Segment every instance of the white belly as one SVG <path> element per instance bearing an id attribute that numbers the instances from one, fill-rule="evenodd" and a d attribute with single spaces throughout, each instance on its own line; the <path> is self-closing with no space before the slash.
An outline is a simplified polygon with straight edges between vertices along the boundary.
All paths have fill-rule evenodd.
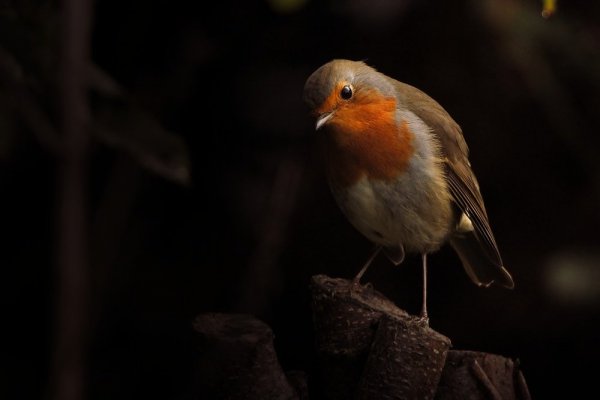
<path id="1" fill-rule="evenodd" d="M 373 181 L 364 177 L 351 187 L 343 189 L 331 187 L 338 204 L 353 226 L 369 239 L 378 244 L 395 247 L 401 245 L 409 252 L 429 252 L 437 250 L 446 240 L 456 223 L 451 204 L 451 197 L 441 170 L 435 170 L 433 174 L 426 172 L 417 165 L 411 165 L 408 171 L 394 182 Z"/>
<path id="2" fill-rule="evenodd" d="M 444 174 L 443 167 L 444 163 L 440 157 L 439 145 L 429 132 L 429 128 L 413 113 L 399 110 L 397 119 L 408 121 L 414 136 L 415 151 L 410 160 L 407 169 L 393 182 L 368 179 L 366 174 L 350 187 L 341 188 L 331 184 L 331 188 L 338 204 L 351 223 L 365 236 L 373 242 L 386 246 L 397 246 L 402 245 L 407 252 L 427 253 L 437 250 L 448 238 L 449 234 L 453 232 L 459 219 L 453 208 L 451 195 Z"/>

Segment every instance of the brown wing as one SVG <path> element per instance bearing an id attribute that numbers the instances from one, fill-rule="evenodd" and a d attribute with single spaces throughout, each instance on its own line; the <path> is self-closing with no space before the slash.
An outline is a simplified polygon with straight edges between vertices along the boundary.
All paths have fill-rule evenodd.
<path id="1" fill-rule="evenodd" d="M 489 262 L 498 268 L 500 275 L 495 277 L 498 282 L 506 286 L 512 286 L 512 280 L 504 268 L 500 254 L 493 234 L 491 229 L 477 180 L 471 168 L 468 158 L 469 151 L 459 126 L 437 102 L 421 91 L 409 85 L 394 81 L 401 94 L 398 99 L 428 125 L 439 140 L 442 154 L 445 159 L 447 179 L 451 193 L 458 208 L 467 215 L 473 224 L 475 237 Z"/>

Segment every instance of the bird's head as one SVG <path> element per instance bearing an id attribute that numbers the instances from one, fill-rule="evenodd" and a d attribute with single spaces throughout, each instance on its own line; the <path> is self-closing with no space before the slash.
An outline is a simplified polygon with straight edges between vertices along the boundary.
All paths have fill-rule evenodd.
<path id="1" fill-rule="evenodd" d="M 351 183 L 364 175 L 379 179 L 391 180 L 396 178 L 401 171 L 405 169 L 413 150 L 412 135 L 406 121 L 398 119 L 394 81 L 362 62 L 343 60 L 334 60 L 319 68 L 307 79 L 304 89 L 304 99 L 316 118 L 316 129 L 327 132 L 320 136 L 325 144 L 330 173 L 336 180 Z"/>
<path id="2" fill-rule="evenodd" d="M 367 105 L 377 106 L 377 104 L 394 99 L 394 88 L 385 76 L 363 62 L 359 61 L 341 60 L 332 61 L 320 67 L 307 79 L 304 89 L 304 101 L 316 117 L 316 130 L 320 129 L 329 123 L 343 123 L 342 116 L 352 116 L 353 123 L 358 123 L 362 118 L 352 111 Z M 382 111 L 388 108 L 383 106 Z"/>

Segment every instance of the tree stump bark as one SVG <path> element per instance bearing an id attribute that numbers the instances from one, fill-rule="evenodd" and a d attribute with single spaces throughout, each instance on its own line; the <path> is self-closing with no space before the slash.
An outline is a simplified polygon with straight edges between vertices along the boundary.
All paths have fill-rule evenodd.
<path id="1" fill-rule="evenodd" d="M 269 326 L 249 315 L 208 313 L 199 315 L 194 322 L 194 329 L 198 334 L 200 355 L 196 371 L 194 396 L 199 399 L 263 400 L 298 399 L 296 392 L 289 383 L 278 361 L 273 345 L 273 334 Z"/>
<path id="2" fill-rule="evenodd" d="M 471 351 L 449 351 L 435 400 L 532 400 L 523 375 L 519 368 L 518 364 L 507 358 L 497 355 Z"/>
<path id="3" fill-rule="evenodd" d="M 362 400 L 375 399 L 433 399 L 441 376 L 448 350 L 451 344 L 449 339 L 431 329 L 425 322 L 412 318 L 405 318 L 399 319 L 386 315 L 381 318 L 377 331 L 362 378 L 357 397 Z"/>
<path id="4" fill-rule="evenodd" d="M 433 398 L 442 369 L 450 341 L 393 304 L 380 293 L 368 286 L 354 285 L 350 281 L 318 275 L 313 277 L 311 284 L 312 302 L 318 365 L 319 384 L 326 399 L 402 399 L 411 398 L 420 399 Z"/>
<path id="5" fill-rule="evenodd" d="M 370 286 L 354 285 L 351 281 L 319 275 L 313 277 L 310 285 L 316 344 L 316 379 L 308 379 L 302 371 L 283 372 L 273 348 L 273 333 L 266 324 L 249 315 L 211 313 L 198 316 L 193 325 L 198 335 L 200 354 L 191 398 L 237 400 L 280 399 L 306 400 L 311 396 L 318 399 L 371 400 L 411 399 L 462 400 L 531 400 L 526 383 L 517 363 L 498 355 L 469 351 L 449 351 L 450 340 L 432 329 L 423 321 L 406 313 Z"/>

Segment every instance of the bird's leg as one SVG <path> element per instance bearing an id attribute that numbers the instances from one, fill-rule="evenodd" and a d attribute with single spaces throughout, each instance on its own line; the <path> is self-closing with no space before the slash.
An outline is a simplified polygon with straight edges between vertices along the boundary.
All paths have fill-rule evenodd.
<path id="1" fill-rule="evenodd" d="M 423 283 L 423 289 L 422 308 L 421 313 L 420 320 L 428 324 L 429 319 L 427 309 L 427 253 L 423 253 L 422 256 Z"/>
<path id="2" fill-rule="evenodd" d="M 354 277 L 353 281 L 353 285 L 357 285 L 360 284 L 360 280 L 363 275 L 366 271 L 372 262 L 382 249 L 382 245 L 377 245 L 373 253 L 372 254 L 355 277 Z"/>

